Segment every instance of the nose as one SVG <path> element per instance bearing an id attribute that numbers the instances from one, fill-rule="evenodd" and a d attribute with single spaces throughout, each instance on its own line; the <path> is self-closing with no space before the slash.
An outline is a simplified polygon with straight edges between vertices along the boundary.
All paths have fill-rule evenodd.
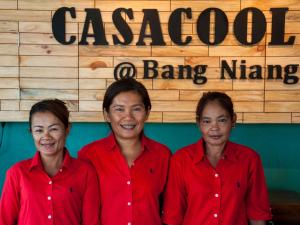
<path id="1" fill-rule="evenodd" d="M 51 137 L 50 133 L 47 129 L 45 132 L 44 130 L 43 137 L 45 139 L 47 139 Z"/>
<path id="2" fill-rule="evenodd" d="M 125 112 L 124 116 L 127 118 L 132 118 L 132 110 L 125 110 Z"/>
<path id="3" fill-rule="evenodd" d="M 218 121 L 212 121 L 211 126 L 212 129 L 217 129 L 215 130 L 219 129 L 219 126 Z"/>

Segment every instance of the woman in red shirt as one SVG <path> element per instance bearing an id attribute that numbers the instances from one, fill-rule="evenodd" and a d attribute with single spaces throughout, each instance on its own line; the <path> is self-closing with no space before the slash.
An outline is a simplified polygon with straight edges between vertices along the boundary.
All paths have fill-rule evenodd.
<path id="1" fill-rule="evenodd" d="M 267 190 L 261 161 L 257 153 L 248 147 L 231 142 L 229 140 L 231 129 L 235 126 L 236 118 L 233 108 L 233 104 L 229 96 L 220 92 L 209 92 L 204 94 L 198 103 L 196 111 L 196 120 L 202 134 L 202 138 L 196 143 L 185 147 L 177 151 L 173 156 L 171 160 L 167 187 L 165 192 L 163 222 L 169 225 L 210 225 L 214 224 L 223 225 L 248 225 L 248 221 L 251 225 L 264 225 L 266 220 L 271 219 Z"/>
<path id="2" fill-rule="evenodd" d="M 79 157 L 90 161 L 95 167 L 98 173 L 101 197 L 101 225 L 161 225 L 161 206 L 160 202 L 165 185 L 167 174 L 169 158 L 171 154 L 169 149 L 165 146 L 157 142 L 146 137 L 143 132 L 145 122 L 149 115 L 151 107 L 150 99 L 146 89 L 143 84 L 131 78 L 126 78 L 114 82 L 108 88 L 105 94 L 103 102 L 103 107 L 104 117 L 111 127 L 112 133 L 107 137 L 94 142 L 84 147 L 79 153 Z"/>
<path id="3" fill-rule="evenodd" d="M 16 164 L 8 170 L 2 193 L 0 204 L 0 225 L 42 225 L 46 224 L 61 225 L 100 225 L 99 210 L 99 197 L 97 175 L 94 169 L 88 163 L 72 158 L 65 146 L 66 139 L 70 129 L 69 118 L 69 111 L 62 101 L 56 99 L 54 100 L 44 100 L 39 102 L 32 106 L 29 119 L 30 129 L 37 151 L 34 157 L 20 162 Z"/>

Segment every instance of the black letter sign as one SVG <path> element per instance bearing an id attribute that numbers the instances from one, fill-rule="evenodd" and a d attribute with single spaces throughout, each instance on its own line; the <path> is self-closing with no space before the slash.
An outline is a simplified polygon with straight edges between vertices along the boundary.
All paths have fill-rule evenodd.
<path id="1" fill-rule="evenodd" d="M 241 44 L 248 45 L 253 45 L 261 41 L 264 36 L 266 29 L 266 20 L 264 15 L 259 9 L 255 8 L 246 8 L 241 11 L 238 14 L 235 19 L 234 24 L 234 33 L 237 39 Z M 248 13 L 252 11 L 252 32 L 251 41 L 249 42 L 247 41 Z"/>
<path id="2" fill-rule="evenodd" d="M 199 15 L 197 22 L 197 33 L 199 37 L 202 42 L 208 45 L 216 45 L 221 43 L 225 38 L 228 32 L 228 20 L 225 13 L 221 10 L 217 8 L 209 8 L 205 10 Z M 210 29 L 210 18 L 211 12 L 215 12 L 215 34 L 214 41 L 211 42 L 209 37 L 211 33 L 213 33 Z"/>
<path id="3" fill-rule="evenodd" d="M 103 23 L 100 11 L 99 9 L 91 8 L 90 8 L 85 9 L 85 10 L 87 14 L 86 17 L 82 34 L 81 41 L 78 43 L 81 45 L 88 45 L 87 38 L 88 37 L 94 37 L 95 39 L 93 45 L 108 45 L 108 43 L 105 36 L 105 32 L 104 30 Z M 93 34 L 89 34 L 88 32 L 90 23 L 91 22 L 93 30 Z"/>
<path id="4" fill-rule="evenodd" d="M 186 41 L 182 41 L 181 34 L 182 36 L 182 13 L 185 13 L 188 19 L 191 19 L 192 17 L 191 8 L 183 9 L 185 8 L 178 8 L 171 13 L 168 24 L 168 29 L 170 37 L 173 42 L 178 45 L 186 45 L 190 43 L 192 39 L 191 35 L 190 37 L 189 35 L 185 40 Z"/>
<path id="5" fill-rule="evenodd" d="M 58 42 L 64 45 L 68 45 L 74 43 L 74 42 L 76 39 L 76 37 L 72 35 L 69 41 L 66 40 L 66 28 L 65 23 L 66 21 L 65 16 L 66 12 L 70 12 L 70 14 L 72 18 L 76 18 L 76 14 L 75 9 L 74 7 L 70 8 L 64 7 L 60 7 L 54 14 L 52 20 L 52 31 L 55 38 Z"/>
<path id="6" fill-rule="evenodd" d="M 271 8 L 270 10 L 272 13 L 272 29 L 271 42 L 269 42 L 269 45 L 293 45 L 295 40 L 295 36 L 290 36 L 287 42 L 284 42 L 285 26 L 285 15 L 288 10 L 288 8 Z"/>
<path id="7" fill-rule="evenodd" d="M 129 19 L 133 19 L 133 13 L 132 9 L 118 8 L 113 13 L 112 19 L 116 27 L 122 36 L 124 40 L 125 41 L 121 41 L 118 37 L 117 35 L 113 34 L 113 42 L 116 46 L 116 44 L 120 44 L 127 45 L 131 43 L 133 39 L 133 34 L 130 28 L 123 17 L 121 15 L 122 12 L 126 13 L 129 18 Z"/>

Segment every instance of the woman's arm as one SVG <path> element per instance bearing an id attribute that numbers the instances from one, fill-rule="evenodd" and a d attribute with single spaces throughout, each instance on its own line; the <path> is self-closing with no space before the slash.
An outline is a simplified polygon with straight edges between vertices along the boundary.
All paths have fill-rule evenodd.
<path id="1" fill-rule="evenodd" d="M 262 220 L 250 220 L 250 225 L 266 225 L 266 222 Z"/>

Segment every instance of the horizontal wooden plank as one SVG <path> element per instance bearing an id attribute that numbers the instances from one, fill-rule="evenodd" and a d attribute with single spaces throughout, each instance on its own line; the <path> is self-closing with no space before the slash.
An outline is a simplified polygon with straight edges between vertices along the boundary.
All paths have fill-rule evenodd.
<path id="1" fill-rule="evenodd" d="M 24 100 L 34 100 L 47 99 L 51 99 L 58 98 L 62 100 L 78 100 L 78 90 L 59 90 L 39 89 L 21 89 L 20 94 L 21 92 L 21 99 Z"/>
<path id="2" fill-rule="evenodd" d="M 0 96 L 1 100 L 6 99 L 6 100 L 19 99 L 20 92 L 19 89 L 13 89 L 1 88 L 0 91 Z"/>
<path id="3" fill-rule="evenodd" d="M 98 68 L 94 69 L 86 68 L 79 68 L 79 78 L 101 78 L 99 79 L 108 78 L 114 78 L 114 68 Z"/>
<path id="4" fill-rule="evenodd" d="M 299 57 L 300 55 L 300 45 L 293 45 L 291 46 L 285 46 L 284 48 L 281 46 L 276 47 L 278 46 L 267 47 L 266 50 L 266 54 L 267 58 L 269 56 L 290 56 Z"/>
<path id="5" fill-rule="evenodd" d="M 179 100 L 179 91 L 177 90 L 149 90 L 148 92 L 151 100 L 159 100 L 170 101 Z"/>
<path id="6" fill-rule="evenodd" d="M 214 47 L 210 46 L 209 49 L 209 56 L 259 56 L 265 56 L 265 46 L 261 45 L 259 46 L 248 47 L 242 46 L 220 46 Z"/>
<path id="7" fill-rule="evenodd" d="M 264 80 L 252 80 L 246 79 L 248 80 L 233 80 L 233 90 L 264 90 Z"/>
<path id="8" fill-rule="evenodd" d="M 26 21 L 35 22 L 33 21 L 40 22 L 50 22 L 51 20 L 51 11 L 43 11 L 25 10 L 1 10 L 0 13 L 0 20 L 11 21 L 20 21 L 24 22 Z"/>
<path id="9" fill-rule="evenodd" d="M 0 78 L 0 88 L 6 88 L 4 89 L 10 88 L 8 89 L 15 88 L 19 88 L 19 79 L 17 78 Z"/>
<path id="10" fill-rule="evenodd" d="M 80 89 L 79 92 L 79 100 L 88 100 L 92 101 L 91 100 L 95 101 L 95 100 L 99 101 L 103 101 L 104 95 L 106 90 L 84 90 Z"/>
<path id="11" fill-rule="evenodd" d="M 191 57 L 185 57 L 185 64 L 193 66 L 200 65 L 209 65 L 209 67 L 219 67 L 220 65 L 220 57 L 215 57 L 211 56 L 211 57 L 206 56 L 206 57 L 193 56 Z"/>
<path id="12" fill-rule="evenodd" d="M 20 45 L 20 55 L 40 55 L 38 56 L 45 55 L 51 55 L 56 56 L 54 55 L 61 56 L 78 56 L 78 46 L 74 45 L 48 45 L 44 44 L 46 45 Z"/>
<path id="13" fill-rule="evenodd" d="M 264 102 L 255 102 L 255 104 L 252 103 L 254 102 L 240 102 L 236 101 L 235 103 L 234 101 L 234 110 L 237 112 L 263 112 L 264 108 Z"/>
<path id="14" fill-rule="evenodd" d="M 295 32 L 287 34 L 284 35 L 284 41 L 287 42 L 289 38 L 293 36 L 295 37 L 294 41 L 294 45 L 300 45 L 300 34 L 295 33 L 296 31 Z M 267 41 L 266 43 L 268 44 L 271 40 L 271 34 L 267 34 L 267 38 L 266 42 Z M 300 16 L 300 10 L 299 12 L 299 18 Z M 283 48 L 287 47 L 289 46 L 286 46 Z M 276 47 L 275 45 L 274 47 Z"/>
<path id="15" fill-rule="evenodd" d="M 0 55 L 18 55 L 18 45 L 14 44 L 0 44 Z"/>
<path id="16" fill-rule="evenodd" d="M 37 44 L 46 45 L 59 44 L 54 37 L 55 36 L 51 33 L 20 33 L 20 43 L 23 44 Z M 76 41 L 72 44 L 70 45 L 77 45 L 78 41 L 77 34 L 66 34 L 66 40 L 69 40 L 71 35 L 76 37 Z M 61 45 L 59 46 L 64 46 L 62 45 Z"/>
<path id="17" fill-rule="evenodd" d="M 195 113 L 193 112 L 163 112 L 163 122 L 166 123 L 195 123 Z"/>
<path id="18" fill-rule="evenodd" d="M 98 111 L 102 111 L 102 101 L 88 101 L 84 100 L 86 101 L 79 101 L 79 111 L 94 111 L 92 112 Z"/>
<path id="19" fill-rule="evenodd" d="M 106 9 L 102 11 L 113 11 L 117 8 L 132 8 L 133 11 L 142 11 L 142 9 L 144 9 L 155 6 L 155 9 L 159 11 L 170 11 L 170 1 L 168 0 L 155 1 L 151 1 L 151 3 L 148 1 L 116 1 L 118 0 L 110 1 L 106 1 L 100 0 L 102 1 L 96 0 L 96 8 L 104 9 Z"/>
<path id="20" fill-rule="evenodd" d="M 264 91 L 242 91 L 238 90 L 240 91 L 226 91 L 225 93 L 231 97 L 232 101 L 246 101 L 253 102 L 260 101 L 264 101 Z M 202 96 L 206 91 L 202 91 L 186 90 L 180 90 L 180 100 L 197 100 L 201 98 Z"/>
<path id="21" fill-rule="evenodd" d="M 6 32 L 4 33 L 14 32 L 18 32 L 18 22 L 12 22 L 4 21 L 0 21 L 0 32 Z"/>
<path id="22" fill-rule="evenodd" d="M 300 10 L 299 0 L 291 0 L 283 1 L 279 0 L 265 1 L 249 0 L 245 0 L 241 2 L 241 8 L 254 7 L 258 8 L 261 10 L 269 10 L 270 8 L 274 8 L 289 7 L 289 10 Z"/>
<path id="23" fill-rule="evenodd" d="M 166 111 L 173 112 L 193 112 L 195 111 L 197 102 L 195 101 L 152 101 L 152 111 L 159 111 L 168 112 Z"/>
<path id="24" fill-rule="evenodd" d="M 150 62 L 155 61 L 158 63 L 158 67 L 161 67 L 165 65 L 174 65 L 172 66 L 180 65 L 184 65 L 184 57 L 176 57 L 170 56 L 168 57 L 142 57 L 144 58 L 138 57 L 115 57 L 114 60 L 114 66 L 116 66 L 121 63 L 125 62 L 129 62 L 133 64 L 136 67 L 140 67 L 144 68 L 145 64 L 149 63 L 149 65 L 153 67 L 154 65 Z"/>
<path id="25" fill-rule="evenodd" d="M 202 85 L 200 85 L 194 84 L 192 80 L 170 80 L 158 79 L 153 81 L 154 89 L 163 89 L 167 90 L 170 89 L 181 90 L 181 89 L 192 90 L 232 90 L 232 81 L 230 80 L 220 80 L 212 79 L 208 80 L 206 84 Z"/>
<path id="26" fill-rule="evenodd" d="M 17 44 L 18 42 L 18 34 L 16 33 L 0 33 L 0 43 L 3 44 L 1 43 L 8 44 Z"/>
<path id="27" fill-rule="evenodd" d="M 7 67 L 3 66 L 5 67 L 0 67 L 0 77 L 19 77 L 19 71 L 18 67 Z M 0 65 L 1 63 L 1 55 L 0 57 Z"/>
<path id="28" fill-rule="evenodd" d="M 18 0 L 18 8 L 21 9 L 40 10 L 56 10 L 61 7 L 76 7 L 77 10 L 82 10 L 86 8 L 93 8 L 94 6 L 94 1 L 90 0 L 53 0 L 49 1 L 39 0 Z"/>
<path id="29" fill-rule="evenodd" d="M 230 64 L 231 68 L 234 64 L 234 62 L 236 63 L 236 67 L 239 68 L 241 67 L 239 66 L 245 66 L 248 68 L 251 66 L 256 65 L 260 65 L 261 67 L 265 67 L 265 57 L 250 57 L 241 56 L 237 57 L 220 57 L 220 66 L 222 61 L 226 61 L 229 66 Z"/>
<path id="30" fill-rule="evenodd" d="M 151 47 L 147 46 L 80 46 L 79 49 L 79 56 L 92 56 L 96 57 L 101 56 L 120 56 L 118 57 L 125 56 L 151 56 Z"/>
<path id="31" fill-rule="evenodd" d="M 278 90 L 276 91 L 265 91 L 265 100 L 268 101 L 298 101 L 300 105 L 300 90 L 288 90 L 282 91 Z"/>
<path id="32" fill-rule="evenodd" d="M 78 57 L 70 56 L 20 56 L 20 65 L 23 66 L 36 66 L 40 67 L 42 66 L 49 67 L 53 66 L 54 67 L 78 67 Z"/>
<path id="33" fill-rule="evenodd" d="M 180 1 L 174 0 L 176 1 L 171 1 L 171 9 L 172 11 L 178 8 L 184 8 L 189 7 L 193 9 L 193 11 L 202 11 L 208 8 L 213 8 L 217 6 L 220 9 L 224 11 L 239 11 L 240 9 L 240 1 L 238 0 L 226 0 L 228 1 L 216 0 L 212 1 L 206 0 L 189 1 L 181 0 Z"/>
<path id="34" fill-rule="evenodd" d="M 300 21 L 295 21 L 297 22 L 292 21 L 290 22 L 286 22 L 285 27 L 285 33 L 287 33 L 285 34 L 298 33 L 296 32 L 300 30 Z M 271 33 L 271 26 L 267 26 L 267 30 L 266 31 L 267 33 Z"/>
<path id="35" fill-rule="evenodd" d="M 127 15 L 125 16 L 126 20 L 129 24 L 132 23 L 139 23 L 141 24 L 143 22 L 144 18 L 144 12 L 140 11 L 134 11 L 133 15 L 133 19 L 129 19 Z M 169 11 L 159 11 L 159 15 L 160 23 L 168 23 L 171 12 Z M 156 10 L 156 7 L 155 8 Z"/>
<path id="36" fill-rule="evenodd" d="M 300 113 L 292 113 L 292 123 L 300 123 Z"/>
<path id="37" fill-rule="evenodd" d="M 19 108 L 19 100 L 1 100 L 1 110 L 4 111 L 15 111 L 19 110 L 20 106 Z"/>
<path id="38" fill-rule="evenodd" d="M 29 89 L 70 89 L 70 90 L 74 89 L 78 89 L 78 80 L 76 79 L 55 79 L 45 78 L 41 79 L 35 78 L 20 78 L 20 88 Z"/>
<path id="39" fill-rule="evenodd" d="M 19 30 L 20 32 L 35 33 L 52 33 L 52 23 L 50 22 L 19 22 Z M 66 23 L 66 33 L 78 33 L 78 27 L 76 23 Z"/>
<path id="40" fill-rule="evenodd" d="M 0 3 L 0 9 L 17 9 L 17 0 L 1 0 Z"/>
<path id="41" fill-rule="evenodd" d="M 296 84 L 285 84 L 284 85 L 283 80 L 279 79 L 280 80 L 273 79 L 275 80 L 266 80 L 265 83 L 265 90 L 284 90 L 288 91 L 295 90 L 300 90 L 300 82 L 299 82 Z"/>
<path id="42" fill-rule="evenodd" d="M 300 112 L 300 103 L 298 102 L 291 102 L 287 100 L 284 102 L 266 102 L 265 105 L 265 112 Z"/>
<path id="43" fill-rule="evenodd" d="M 177 56 L 208 56 L 208 47 L 206 46 L 167 46 L 161 47 L 153 46 L 152 49 L 152 56 L 170 56 L 168 55 Z"/>
<path id="44" fill-rule="evenodd" d="M 89 68 L 93 69 L 102 68 L 112 67 L 113 65 L 114 58 L 112 57 L 85 57 L 81 56 L 80 58 L 79 56 L 79 67 Z"/>
<path id="45" fill-rule="evenodd" d="M 73 122 L 104 122 L 103 112 L 70 112 L 70 121 Z"/>
<path id="46" fill-rule="evenodd" d="M 33 105 L 39 101 L 40 100 L 21 100 L 20 103 L 20 109 L 23 110 L 27 111 L 30 110 Z M 69 111 L 78 111 L 78 101 L 74 101 L 70 100 L 72 101 L 63 101 L 65 102 L 67 107 Z"/>
<path id="47" fill-rule="evenodd" d="M 154 123 L 162 123 L 163 121 L 163 113 L 161 112 L 150 112 L 149 116 L 147 120 L 147 122 Z"/>
<path id="48" fill-rule="evenodd" d="M 78 78 L 78 69 L 76 68 L 55 67 L 54 67 L 20 67 L 20 77 L 35 78 Z"/>
<path id="49" fill-rule="evenodd" d="M 79 79 L 79 89 L 105 89 L 106 85 L 106 79 Z"/>
<path id="50" fill-rule="evenodd" d="M 27 111 L 6 111 L 2 110 L 4 111 L 0 111 L 0 121 L 3 122 L 21 122 L 28 121 L 29 116 L 29 112 Z"/>
<path id="51" fill-rule="evenodd" d="M 300 57 L 280 57 L 282 56 L 272 57 L 268 56 L 267 58 L 266 56 L 266 64 L 269 65 L 280 65 L 284 66 L 288 64 L 299 64 L 300 60 Z"/>
<path id="52" fill-rule="evenodd" d="M 246 123 L 291 123 L 291 113 L 244 113 L 243 122 Z"/>

